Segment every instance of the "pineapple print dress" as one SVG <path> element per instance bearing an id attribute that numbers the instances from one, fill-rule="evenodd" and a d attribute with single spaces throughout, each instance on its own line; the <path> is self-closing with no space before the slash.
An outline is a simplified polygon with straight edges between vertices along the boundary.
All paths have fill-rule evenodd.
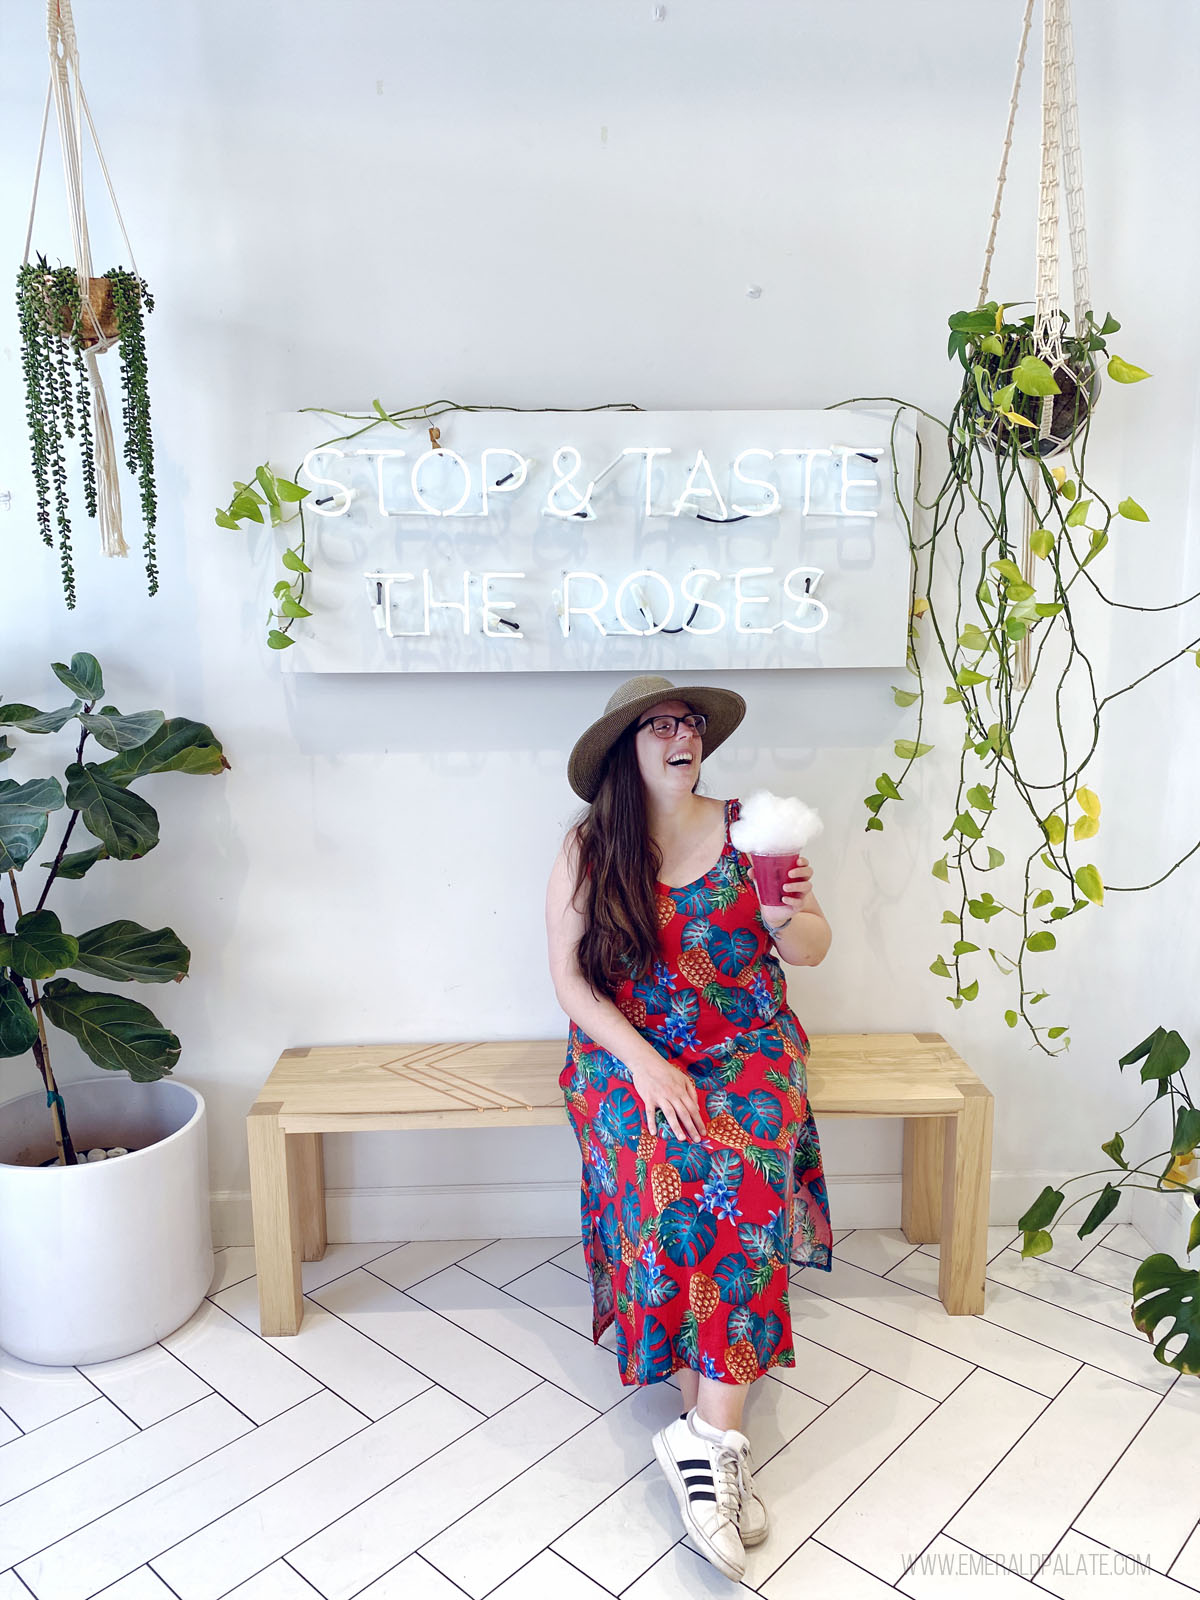
<path id="1" fill-rule="evenodd" d="M 660 1053 L 690 1074 L 707 1133 L 699 1142 L 676 1138 L 660 1111 L 656 1130 L 649 1129 L 626 1065 L 571 1022 L 566 1063 L 559 1079 L 582 1158 L 580 1232 L 592 1290 L 594 1344 L 615 1319 L 618 1363 L 623 1384 L 660 1382 L 685 1365 L 721 1382 L 749 1383 L 773 1366 L 795 1366 L 788 1298 L 788 1263 L 831 1270 L 831 1226 L 817 1131 L 807 1100 L 807 1036 L 787 1004 L 784 974 L 763 923 L 747 857 L 733 847 L 728 830 L 741 808 L 734 798 L 725 802 L 725 846 L 718 864 L 706 876 L 680 888 L 658 883 L 659 948 L 649 975 L 624 982 L 614 998 L 620 1010 Z"/>

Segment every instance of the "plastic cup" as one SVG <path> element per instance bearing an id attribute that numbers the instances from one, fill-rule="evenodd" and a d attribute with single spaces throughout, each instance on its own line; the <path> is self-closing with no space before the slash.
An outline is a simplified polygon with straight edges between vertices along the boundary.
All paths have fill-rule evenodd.
<path id="1" fill-rule="evenodd" d="M 789 873 L 798 863 L 799 851 L 785 854 L 764 854 L 750 852 L 760 902 L 766 906 L 781 907 L 786 904 L 783 895 L 783 885 L 788 881 Z"/>

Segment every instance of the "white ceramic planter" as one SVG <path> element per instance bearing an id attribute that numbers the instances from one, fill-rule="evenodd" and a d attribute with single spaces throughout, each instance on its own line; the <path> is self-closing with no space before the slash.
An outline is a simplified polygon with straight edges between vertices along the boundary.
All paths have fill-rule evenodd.
<path id="1" fill-rule="evenodd" d="M 147 1347 L 189 1320 L 209 1289 L 213 1274 L 205 1104 L 197 1090 L 169 1079 L 137 1084 L 123 1074 L 110 1073 L 63 1088 L 70 1133 L 77 1150 L 125 1145 L 130 1154 L 81 1165 L 40 1167 L 34 1163 L 54 1154 L 52 1125 L 43 1090 L 0 1106 L 0 1347 L 27 1362 L 58 1366 L 110 1360 Z"/>

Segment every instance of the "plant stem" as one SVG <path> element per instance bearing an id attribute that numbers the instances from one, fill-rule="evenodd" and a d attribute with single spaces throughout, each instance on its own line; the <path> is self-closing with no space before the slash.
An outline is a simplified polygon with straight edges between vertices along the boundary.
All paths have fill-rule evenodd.
<path id="1" fill-rule="evenodd" d="M 50 867 L 35 909 L 39 911 L 43 908 L 47 897 L 65 854 L 67 845 L 79 815 L 77 810 L 72 812 L 56 855 Z M 81 765 L 84 746 L 88 737 L 88 730 L 84 726 L 76 751 L 76 763 Z M 84 706 L 84 714 L 90 714 L 94 705 L 94 701 Z"/>
<path id="2" fill-rule="evenodd" d="M 58 1164 L 78 1164 L 78 1158 L 68 1129 L 64 1105 L 54 1078 L 39 991 L 36 980 L 29 979 L 33 1000 L 26 994 L 23 980 L 13 973 L 13 979 L 23 999 L 33 1012 L 39 1036 L 32 1046 L 34 1057 L 43 1081 L 54 1127 Z M 14 871 L 10 868 L 8 873 L 18 920 L 23 915 Z"/>

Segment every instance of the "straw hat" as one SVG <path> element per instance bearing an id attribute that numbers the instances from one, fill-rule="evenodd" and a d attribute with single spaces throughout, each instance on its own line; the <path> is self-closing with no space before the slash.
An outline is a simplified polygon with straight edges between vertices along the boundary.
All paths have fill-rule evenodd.
<path id="1" fill-rule="evenodd" d="M 734 732 L 748 709 L 742 696 L 731 690 L 706 686 L 677 686 L 662 676 L 644 675 L 631 678 L 617 688 L 609 699 L 604 712 L 578 739 L 568 760 L 568 780 L 574 792 L 590 803 L 598 790 L 609 751 L 628 726 L 659 701 L 681 699 L 706 716 L 707 726 L 702 738 L 702 761 Z"/>

